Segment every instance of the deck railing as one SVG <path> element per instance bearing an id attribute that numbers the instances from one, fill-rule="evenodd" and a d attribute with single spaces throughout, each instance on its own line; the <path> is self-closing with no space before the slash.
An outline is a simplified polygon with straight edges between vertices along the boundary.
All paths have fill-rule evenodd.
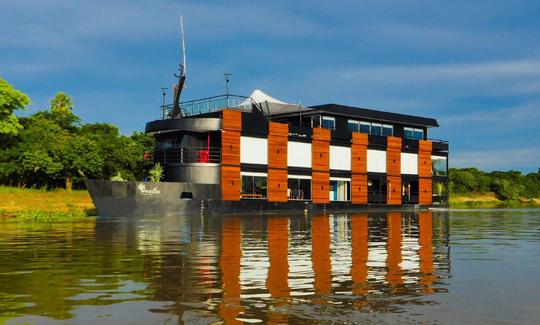
<path id="1" fill-rule="evenodd" d="M 154 163 L 169 164 L 190 164 L 194 163 L 205 164 L 217 164 L 221 163 L 221 148 L 215 147 L 182 147 L 178 148 L 169 148 L 157 149 L 155 150 L 152 158 Z"/>
<path id="2" fill-rule="evenodd" d="M 251 111 L 254 102 L 250 97 L 234 95 L 222 95 L 211 97 L 188 101 L 180 103 L 180 108 L 182 115 L 187 117 L 197 115 L 215 112 L 227 108 L 233 108 L 245 111 Z M 168 119 L 172 118 L 173 104 L 169 104 L 161 107 L 162 112 L 161 117 L 163 119 Z"/>

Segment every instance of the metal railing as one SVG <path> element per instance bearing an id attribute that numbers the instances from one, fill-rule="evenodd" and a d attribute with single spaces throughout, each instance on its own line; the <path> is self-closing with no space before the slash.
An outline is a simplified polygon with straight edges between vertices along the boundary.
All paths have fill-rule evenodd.
<path id="1" fill-rule="evenodd" d="M 180 103 L 180 108 L 182 115 L 186 117 L 215 112 L 227 108 L 232 108 L 244 111 L 252 111 L 252 105 L 254 105 L 260 110 L 261 108 L 255 103 L 251 97 L 232 95 L 221 95 L 217 96 L 211 97 L 188 101 Z M 161 106 L 161 119 L 168 119 L 172 118 L 173 105 L 169 104 L 167 105 Z"/>
<path id="2" fill-rule="evenodd" d="M 155 149 L 153 156 L 154 163 L 169 164 L 189 164 L 193 163 L 206 164 L 217 164 L 221 163 L 221 148 L 215 147 L 182 147 L 176 148 Z"/>

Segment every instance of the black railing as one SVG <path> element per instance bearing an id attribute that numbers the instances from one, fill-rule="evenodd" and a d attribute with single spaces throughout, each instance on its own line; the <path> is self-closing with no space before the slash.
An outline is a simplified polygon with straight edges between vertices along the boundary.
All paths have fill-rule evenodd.
<path id="1" fill-rule="evenodd" d="M 153 159 L 154 163 L 169 164 L 191 164 L 195 163 L 204 164 L 217 164 L 221 163 L 221 148 L 213 147 L 182 147 L 178 148 L 172 148 L 156 149 L 154 152 Z"/>

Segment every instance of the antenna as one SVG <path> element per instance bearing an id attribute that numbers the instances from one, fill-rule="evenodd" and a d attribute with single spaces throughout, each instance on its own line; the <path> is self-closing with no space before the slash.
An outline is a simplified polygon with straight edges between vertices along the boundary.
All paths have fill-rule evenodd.
<path id="1" fill-rule="evenodd" d="M 227 72 L 225 73 L 224 74 L 224 75 L 226 83 L 226 95 L 229 95 L 230 93 L 229 82 L 230 84 L 230 76 L 232 76 L 232 74 Z"/>
<path id="2" fill-rule="evenodd" d="M 182 63 L 183 69 L 182 73 L 185 74 L 186 72 L 186 56 L 185 43 L 184 36 L 183 21 L 183 17 L 184 16 L 180 15 L 180 25 L 181 33 L 182 51 Z"/>

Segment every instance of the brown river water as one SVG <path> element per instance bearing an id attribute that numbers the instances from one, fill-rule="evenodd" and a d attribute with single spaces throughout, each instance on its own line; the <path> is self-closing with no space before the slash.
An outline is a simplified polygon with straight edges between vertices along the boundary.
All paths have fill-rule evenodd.
<path id="1" fill-rule="evenodd" d="M 274 215 L 178 217 L 119 219 L 98 218 L 95 222 L 46 224 L 0 222 L 0 324 L 121 324 L 306 323 L 462 323 L 540 323 L 540 209 L 509 209 L 505 210 L 452 210 L 444 212 L 388 212 L 320 215 Z"/>

